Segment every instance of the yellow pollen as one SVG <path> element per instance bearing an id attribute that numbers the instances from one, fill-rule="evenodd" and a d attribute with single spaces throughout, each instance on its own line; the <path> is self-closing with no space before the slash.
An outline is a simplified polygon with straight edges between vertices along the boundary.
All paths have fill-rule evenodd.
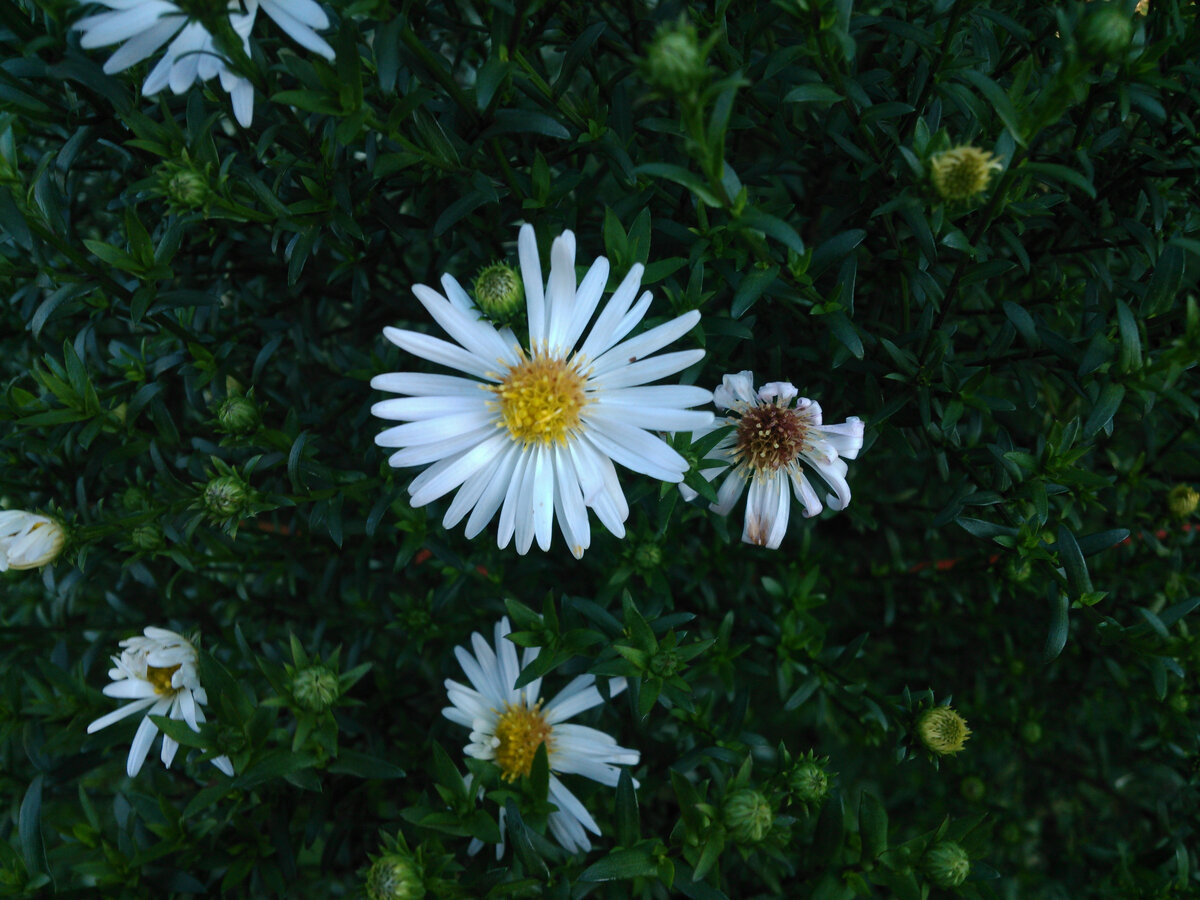
<path id="1" fill-rule="evenodd" d="M 523 443 L 563 444 L 580 423 L 580 414 L 587 401 L 584 391 L 585 378 L 575 367 L 564 360 L 542 356 L 523 360 L 508 371 L 499 385 L 488 388 L 496 394 L 502 421 L 514 439 Z"/>
<path id="2" fill-rule="evenodd" d="M 500 741 L 495 750 L 495 761 L 500 768 L 504 779 L 511 782 L 522 776 L 529 775 L 537 748 L 544 743 L 548 753 L 552 750 L 552 729 L 541 710 L 542 701 L 540 700 L 531 708 L 526 707 L 523 700 L 519 705 L 507 704 L 495 728 L 495 737 Z"/>
<path id="3" fill-rule="evenodd" d="M 173 674 L 180 668 L 180 664 L 168 667 L 147 666 L 146 675 L 146 680 L 150 682 L 158 694 L 165 695 L 174 693 L 176 689 L 171 684 Z"/>

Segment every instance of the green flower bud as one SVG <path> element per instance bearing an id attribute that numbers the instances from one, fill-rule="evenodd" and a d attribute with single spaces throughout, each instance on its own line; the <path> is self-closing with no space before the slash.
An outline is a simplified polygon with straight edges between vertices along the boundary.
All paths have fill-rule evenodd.
<path id="1" fill-rule="evenodd" d="M 962 780 L 960 786 L 960 790 L 963 797 L 969 801 L 976 802 L 982 800 L 986 792 L 986 788 L 984 782 L 979 778 L 975 776 L 970 776 Z"/>
<path id="2" fill-rule="evenodd" d="M 1036 744 L 1041 740 L 1043 732 L 1041 724 L 1033 720 L 1028 720 L 1023 723 L 1020 731 L 1022 740 L 1029 744 Z"/>
<path id="3" fill-rule="evenodd" d="M 664 678 L 668 678 L 677 674 L 682 667 L 682 663 L 677 652 L 673 650 L 658 651 L 651 657 L 649 666 L 652 673 L 657 676 Z"/>
<path id="4" fill-rule="evenodd" d="M 970 860 L 965 850 L 956 843 L 949 841 L 940 841 L 926 852 L 922 865 L 925 874 L 939 887 L 949 889 L 957 887 L 965 881 L 971 869 Z"/>
<path id="5" fill-rule="evenodd" d="M 162 547 L 164 540 L 163 533 L 160 527 L 153 523 L 147 523 L 134 528 L 130 536 L 131 543 L 138 551 L 152 551 Z"/>
<path id="6" fill-rule="evenodd" d="M 376 860 L 369 871 L 366 885 L 368 897 L 372 900 L 420 900 L 425 896 L 426 892 L 419 868 L 414 860 L 409 856 L 396 853 L 388 853 Z"/>
<path id="7" fill-rule="evenodd" d="M 150 498 L 148 492 L 140 486 L 133 485 L 126 489 L 121 496 L 121 504 L 124 509 L 131 512 L 135 512 L 144 510 L 149 506 Z"/>
<path id="8" fill-rule="evenodd" d="M 1117 59 L 1127 50 L 1133 35 L 1134 27 L 1131 19 L 1123 10 L 1120 4 L 1114 1 L 1101 4 L 1097 4 L 1096 8 L 1090 10 L 1083 23 L 1080 32 L 1080 45 L 1086 55 L 1098 61 L 1113 60 Z"/>
<path id="9" fill-rule="evenodd" d="M 1200 493 L 1189 485 L 1180 484 L 1175 486 L 1168 492 L 1167 499 L 1170 514 L 1175 518 L 1182 519 L 1192 515 L 1200 504 Z"/>
<path id="10" fill-rule="evenodd" d="M 650 84 L 666 93 L 677 95 L 686 95 L 700 88 L 708 81 L 709 75 L 705 60 L 706 52 L 701 48 L 696 30 L 692 25 L 684 23 L 674 26 L 661 27 L 648 51 L 644 66 L 645 75 Z"/>
<path id="11" fill-rule="evenodd" d="M 292 691 L 298 703 L 306 709 L 317 712 L 321 712 L 331 707 L 340 695 L 341 691 L 337 673 L 322 665 L 316 665 L 302 669 L 296 673 L 292 681 Z"/>
<path id="12" fill-rule="evenodd" d="M 225 431 L 232 434 L 245 435 L 255 432 L 261 426 L 261 418 L 257 404 L 252 399 L 242 396 L 231 396 L 222 402 L 217 410 L 217 421 L 220 427 Z"/>
<path id="13" fill-rule="evenodd" d="M 930 751 L 939 756 L 953 754 L 962 750 L 971 733 L 965 720 L 952 708 L 945 706 L 936 706 L 923 713 L 917 722 L 916 731 L 922 742 Z"/>
<path id="14" fill-rule="evenodd" d="M 817 761 L 809 760 L 803 762 L 794 769 L 789 779 L 789 784 L 793 795 L 796 800 L 806 805 L 820 805 L 829 793 L 828 777 L 823 767 Z"/>
<path id="15" fill-rule="evenodd" d="M 973 146 L 960 145 L 930 157 L 930 173 L 934 188 L 941 197 L 950 201 L 965 201 L 987 189 L 992 173 L 1003 168 L 1001 161 L 990 153 Z"/>
<path id="16" fill-rule="evenodd" d="M 722 812 L 725 826 L 732 840 L 739 843 L 756 843 L 762 840 L 770 830 L 774 817 L 774 813 L 768 800 L 761 792 L 749 788 L 736 790 L 725 801 Z"/>
<path id="17" fill-rule="evenodd" d="M 249 488 L 243 480 L 235 475 L 222 475 L 211 480 L 204 489 L 203 500 L 205 507 L 215 518 L 224 519 L 238 516 L 249 506 Z"/>
<path id="18" fill-rule="evenodd" d="M 661 565 L 662 559 L 662 553 L 660 548 L 655 544 L 651 543 L 647 543 L 639 546 L 635 552 L 634 557 L 634 563 L 636 567 L 642 570 L 652 570 L 657 568 Z"/>
<path id="19" fill-rule="evenodd" d="M 199 173 L 191 170 L 179 170 L 170 174 L 165 181 L 165 192 L 169 200 L 179 207 L 188 208 L 198 208 L 203 205 L 209 194 L 209 186 L 206 179 Z"/>
<path id="20" fill-rule="evenodd" d="M 509 319 L 519 311 L 525 299 L 523 284 L 519 274 L 511 266 L 498 260 L 481 270 L 477 276 L 474 285 L 474 293 L 477 306 L 484 315 L 494 320 L 501 321 Z"/>

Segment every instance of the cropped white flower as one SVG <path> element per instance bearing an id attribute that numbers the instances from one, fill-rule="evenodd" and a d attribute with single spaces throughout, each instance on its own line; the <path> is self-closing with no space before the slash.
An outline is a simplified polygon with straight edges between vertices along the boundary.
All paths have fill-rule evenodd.
<path id="1" fill-rule="evenodd" d="M 714 390 L 714 405 L 731 413 L 693 434 L 694 439 L 721 427 L 734 426 L 734 431 L 721 440 L 709 454 L 709 458 L 729 461 L 729 466 L 702 468 L 702 474 L 710 480 L 726 476 L 718 492 L 718 502 L 709 506 L 716 513 L 728 515 L 750 482 L 742 541 L 774 549 L 779 547 L 787 528 L 790 509 L 789 484 L 806 517 L 820 514 L 822 506 L 800 463 L 805 461 L 833 491 L 824 500 L 832 510 L 846 508 L 852 496 L 846 478 L 848 467 L 842 458 L 855 459 L 863 444 L 863 422 L 852 416 L 841 424 L 823 425 L 820 405 L 811 399 L 799 398 L 797 388 L 786 382 L 770 382 L 755 392 L 752 371 L 724 376 L 722 385 Z M 696 492 L 681 485 L 686 500 L 694 499 Z"/>
<path id="2" fill-rule="evenodd" d="M 163 715 L 186 722 L 193 731 L 199 732 L 199 723 L 206 721 L 200 705 L 207 704 L 207 696 L 198 679 L 196 650 L 185 638 L 169 630 L 149 626 L 144 629 L 144 635 L 121 640 L 122 655 L 110 657 L 115 665 L 108 673 L 112 682 L 102 689 L 105 695 L 134 701 L 93 721 L 86 730 L 90 734 L 144 710 L 145 714 L 134 737 L 127 760 L 127 772 L 132 778 L 140 770 L 158 730 L 150 715 Z M 166 767 L 170 767 L 179 745 L 175 740 L 164 734 L 162 741 L 161 760 Z M 235 773 L 228 757 L 221 756 L 210 761 L 229 777 Z"/>
<path id="3" fill-rule="evenodd" d="M 559 808 L 548 817 L 549 832 L 571 853 L 591 849 L 587 831 L 599 836 L 600 830 L 581 802 L 559 781 L 558 774 L 578 774 L 613 788 L 619 780 L 619 765 L 637 765 L 640 752 L 620 747 L 612 737 L 596 729 L 564 722 L 572 717 L 603 702 L 592 675 L 577 676 L 545 706 L 540 696 L 540 678 L 519 689 L 514 687 L 520 671 L 538 656 L 538 648 L 525 648 L 519 665 L 515 646 L 504 637 L 512 631 L 506 617 L 494 627 L 494 649 L 479 632 L 471 635 L 473 654 L 463 647 L 455 647 L 455 654 L 472 687 L 448 679 L 445 683 L 452 706 L 442 710 L 445 717 L 471 730 L 465 755 L 495 762 L 505 780 L 512 781 L 529 774 L 538 747 L 545 744 L 549 766 L 549 799 Z M 610 694 L 624 690 L 625 679 L 611 679 Z M 482 844 L 473 841 L 471 852 L 476 852 Z"/>
<path id="4" fill-rule="evenodd" d="M 150 57 L 170 39 L 168 49 L 146 78 L 141 92 L 148 97 L 169 86 L 174 94 L 182 94 L 196 81 L 206 81 L 218 75 L 222 88 L 230 94 L 235 116 L 243 127 L 250 125 L 253 112 L 253 89 L 250 81 L 229 67 L 227 60 L 203 21 L 194 17 L 195 3 L 180 5 L 170 0 L 95 0 L 110 10 L 83 18 L 72 27 L 82 32 L 81 47 L 89 49 L 125 42 L 102 67 L 106 74 L 115 74 Z M 208 0 L 214 16 L 226 11 L 232 31 L 241 39 L 243 52 L 250 54 L 249 38 L 259 7 L 299 44 L 331 61 L 335 51 L 313 30 L 329 27 L 328 16 L 314 0 Z"/>
<path id="5" fill-rule="evenodd" d="M 443 295 L 424 285 L 414 286 L 414 295 L 456 344 L 413 331 L 384 328 L 385 337 L 404 350 L 473 377 L 405 372 L 375 376 L 372 387 L 409 396 L 376 403 L 371 411 L 380 418 L 405 422 L 376 436 L 378 446 L 401 449 L 388 460 L 395 467 L 429 465 L 408 487 L 413 508 L 422 506 L 459 488 L 442 521 L 448 529 L 467 517 L 466 536 L 476 536 L 499 511 L 498 547 L 506 547 L 515 534 L 517 552 L 526 553 L 535 537 L 541 550 L 549 549 L 555 518 L 572 554 L 579 559 L 590 544 L 589 507 L 616 537 L 623 537 L 628 508 L 612 462 L 662 481 L 681 482 L 688 463 L 650 430 L 694 430 L 712 422 L 711 413 L 687 409 L 709 401 L 711 392 L 695 386 L 647 384 L 678 372 L 702 358 L 704 350 L 689 350 L 651 356 L 689 331 L 700 319 L 699 311 L 688 312 L 632 338 L 624 339 L 644 317 L 652 298 L 648 290 L 635 302 L 643 267 L 635 263 L 598 316 L 587 337 L 576 347 L 599 303 L 610 273 L 608 260 L 598 257 L 577 287 L 574 234 L 565 230 L 552 244 L 549 282 L 544 285 L 533 226 L 520 229 L 518 248 L 529 322 L 529 352 L 523 349 L 510 329 L 499 330 L 483 319 L 458 281 L 448 274 L 442 277 Z"/>
<path id="6" fill-rule="evenodd" d="M 17 510 L 0 510 L 0 573 L 9 569 L 22 570 L 40 567 L 51 562 L 57 557 L 65 543 L 65 534 L 61 525 L 51 518 L 34 513 Z"/>

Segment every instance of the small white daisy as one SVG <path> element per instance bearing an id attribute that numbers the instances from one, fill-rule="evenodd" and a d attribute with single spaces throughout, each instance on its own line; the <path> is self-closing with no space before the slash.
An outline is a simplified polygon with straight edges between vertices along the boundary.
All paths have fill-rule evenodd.
<path id="1" fill-rule="evenodd" d="M 711 509 L 721 515 L 728 515 L 750 482 L 742 541 L 773 549 L 778 548 L 786 532 L 790 510 L 789 483 L 807 518 L 821 513 L 822 505 L 801 465 L 802 461 L 816 471 L 833 492 L 824 498 L 830 509 L 841 510 L 848 505 L 852 496 L 846 478 L 848 467 L 842 458 L 855 459 L 863 443 L 863 421 L 851 416 L 843 424 L 823 425 L 820 405 L 811 399 L 799 398 L 797 389 L 788 382 L 771 382 L 755 392 L 752 372 L 724 376 L 722 385 L 714 390 L 714 405 L 731 413 L 693 434 L 693 440 L 727 425 L 735 428 L 709 452 L 709 458 L 727 461 L 729 466 L 702 468 L 702 474 L 709 480 L 726 476 Z M 695 491 L 681 485 L 686 500 L 696 497 Z"/>
<path id="2" fill-rule="evenodd" d="M 510 782 L 529 774 L 538 747 L 545 744 L 549 766 L 549 799 L 559 808 L 548 817 L 549 832 L 569 852 L 587 851 L 592 846 L 586 832 L 599 835 L 600 829 L 581 802 L 558 779 L 559 774 L 578 774 L 613 788 L 620 777 L 619 765 L 637 765 L 640 752 L 619 746 L 611 736 L 590 727 L 565 723 L 568 719 L 603 702 L 592 675 L 577 676 L 546 705 L 540 697 L 541 678 L 519 689 L 514 687 L 520 671 L 538 656 L 538 648 L 525 648 L 519 665 L 515 646 L 504 637 L 512 631 L 506 617 L 494 627 L 494 649 L 479 632 L 471 635 L 473 654 L 463 647 L 455 647 L 455 654 L 472 687 L 448 679 L 445 683 L 452 705 L 442 710 L 447 719 L 472 730 L 464 754 L 496 763 L 504 779 Z M 611 679 L 610 695 L 625 689 L 624 679 Z M 472 842 L 471 852 L 476 852 L 482 844 Z"/>
<path id="3" fill-rule="evenodd" d="M 9 569 L 22 570 L 40 567 L 52 562 L 59 554 L 65 544 L 65 534 L 61 525 L 51 518 L 31 512 L 16 510 L 0 510 L 0 573 Z"/>
<path id="4" fill-rule="evenodd" d="M 692 385 L 649 385 L 702 359 L 704 350 L 688 350 L 651 356 L 697 325 L 699 311 L 688 312 L 632 338 L 625 338 L 645 316 L 652 297 L 648 291 L 637 297 L 643 266 L 633 265 L 580 343 L 608 281 L 609 262 L 600 256 L 577 286 L 574 235 L 566 230 L 553 242 L 549 281 L 544 285 L 533 226 L 525 224 L 519 232 L 518 249 L 529 323 L 529 351 L 524 350 L 510 329 L 498 330 L 483 318 L 459 282 L 447 273 L 441 281 L 445 296 L 422 284 L 413 289 L 418 300 L 456 344 L 407 329 L 384 328 L 385 337 L 405 351 L 473 377 L 406 372 L 378 375 L 370 382 L 375 389 L 409 395 L 376 403 L 371 411 L 380 418 L 405 422 L 376 436 L 378 446 L 401 449 L 388 459 L 393 467 L 429 465 L 409 486 L 412 507 L 420 507 L 458 488 L 442 522 L 449 529 L 466 517 L 466 536 L 475 537 L 499 511 L 498 547 L 504 548 L 515 535 L 517 552 L 525 554 L 535 538 L 543 551 L 550 547 L 555 518 L 572 554 L 579 559 L 590 544 L 589 507 L 614 536 L 623 537 L 628 508 L 613 463 L 664 481 L 680 483 L 688 462 L 651 431 L 691 431 L 712 423 L 711 413 L 687 409 L 709 401 L 711 392 Z"/>
<path id="5" fill-rule="evenodd" d="M 110 10 L 83 18 L 72 27 L 83 32 L 80 43 L 85 50 L 125 42 L 102 67 L 106 74 L 115 74 L 151 56 L 170 40 L 167 50 L 148 75 L 141 92 L 148 97 L 169 86 L 174 94 L 181 94 L 195 82 L 218 76 L 223 89 L 230 94 L 235 117 L 244 128 L 251 123 L 253 111 L 253 88 L 250 81 L 230 68 L 214 37 L 196 13 L 198 6 L 208 7 L 205 15 L 227 15 L 234 33 L 241 39 L 243 52 L 250 54 L 249 37 L 260 6 L 295 42 L 332 61 L 335 52 L 314 30 L 329 27 L 328 16 L 314 0 L 204 0 L 200 3 L 166 0 L 95 0 Z"/>
<path id="6" fill-rule="evenodd" d="M 91 734 L 127 717 L 145 710 L 145 714 L 134 737 L 127 760 L 127 773 L 131 778 L 138 773 L 159 730 L 150 715 L 163 715 L 186 722 L 193 731 L 199 732 L 199 723 L 206 721 L 200 705 L 207 704 L 207 694 L 198 681 L 196 649 L 185 638 L 169 630 L 149 626 L 144 629 L 144 636 L 136 636 L 120 641 L 121 655 L 110 657 L 115 665 L 108 673 L 112 682 L 102 689 L 105 695 L 134 701 L 103 716 L 89 724 L 86 732 Z M 161 759 L 166 768 L 171 765 L 179 744 L 165 733 L 162 740 Z M 221 756 L 210 761 L 229 777 L 235 773 L 228 757 Z"/>

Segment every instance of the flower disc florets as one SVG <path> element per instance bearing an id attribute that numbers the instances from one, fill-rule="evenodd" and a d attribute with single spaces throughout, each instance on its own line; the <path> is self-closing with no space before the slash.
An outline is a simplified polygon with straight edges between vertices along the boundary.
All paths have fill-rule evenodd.
<path id="1" fill-rule="evenodd" d="M 502 422 L 514 439 L 524 444 L 563 445 L 580 426 L 580 414 L 587 402 L 584 390 L 586 381 L 574 365 L 559 359 L 535 356 L 531 359 L 524 359 L 505 373 L 500 384 L 489 389 L 495 393 Z"/>
<path id="2" fill-rule="evenodd" d="M 930 161 L 932 183 L 935 189 L 944 199 L 952 201 L 965 201 L 987 189 L 992 173 L 1003 168 L 1001 161 L 990 153 L 973 146 L 961 145 L 933 156 Z"/>
<path id="3" fill-rule="evenodd" d="M 494 733 L 497 743 L 495 750 L 495 761 L 504 779 L 511 782 L 522 776 L 529 776 L 538 747 L 545 744 L 549 753 L 553 748 L 552 729 L 542 711 L 542 701 L 540 698 L 531 708 L 522 700 L 515 704 L 506 703 L 505 710 L 496 724 Z"/>
<path id="4" fill-rule="evenodd" d="M 930 751 L 939 756 L 954 754 L 962 750 L 971 733 L 965 720 L 954 710 L 947 706 L 936 706 L 923 713 L 917 722 L 917 732 L 922 742 Z"/>

